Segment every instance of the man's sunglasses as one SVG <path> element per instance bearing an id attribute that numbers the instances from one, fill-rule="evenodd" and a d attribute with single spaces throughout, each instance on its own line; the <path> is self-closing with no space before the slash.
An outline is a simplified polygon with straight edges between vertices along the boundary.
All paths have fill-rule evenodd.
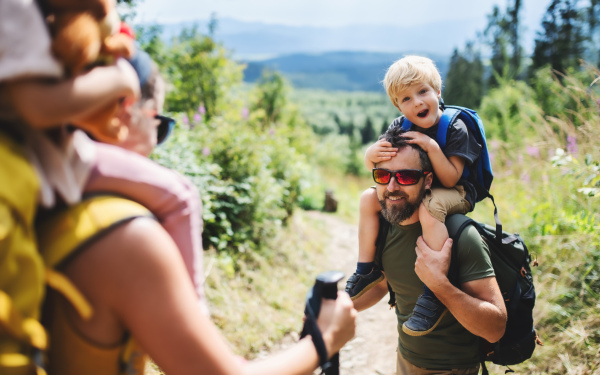
<path id="1" fill-rule="evenodd" d="M 171 118 L 157 114 L 154 119 L 158 119 L 160 122 L 157 129 L 157 145 L 159 145 L 165 141 L 173 130 L 175 124 L 175 120 Z"/>
<path id="2" fill-rule="evenodd" d="M 417 184 L 421 178 L 432 172 L 413 169 L 405 169 L 393 171 L 381 168 L 373 168 L 373 178 L 376 183 L 379 184 L 385 185 L 390 183 L 392 175 L 396 178 L 396 182 L 400 185 L 408 186 Z"/>

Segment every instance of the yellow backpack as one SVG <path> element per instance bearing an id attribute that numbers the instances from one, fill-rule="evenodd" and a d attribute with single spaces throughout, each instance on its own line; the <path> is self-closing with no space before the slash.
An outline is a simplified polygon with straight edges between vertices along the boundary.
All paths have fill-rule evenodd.
<path id="1" fill-rule="evenodd" d="M 0 132 L 0 314 L 0 373 L 4 375 L 43 374 L 43 370 L 36 365 L 41 363 L 41 354 L 47 345 L 47 338 L 44 330 L 39 321 L 40 309 L 44 294 L 44 269 L 43 262 L 37 250 L 33 223 L 37 205 L 37 196 L 39 185 L 35 172 L 28 161 L 22 145 Z"/>
<path id="2" fill-rule="evenodd" d="M 135 218 L 153 216 L 145 207 L 128 199 L 110 196 L 96 196 L 64 209 L 60 210 L 45 218 L 39 223 L 37 231 L 40 251 L 46 267 L 46 280 L 49 286 L 61 294 L 68 300 L 83 319 L 90 319 L 93 313 L 92 307 L 66 276 L 59 272 L 61 266 L 77 255 L 79 251 L 84 251 L 86 245 L 116 227 Z M 79 365 L 66 363 L 75 355 L 80 361 L 89 358 L 91 364 L 94 359 L 98 362 L 113 362 L 114 366 L 106 366 L 116 372 L 123 371 L 128 373 L 143 374 L 146 358 L 133 339 L 129 339 L 122 347 L 120 351 L 111 351 L 98 357 L 99 351 L 91 345 L 75 345 L 69 340 L 69 345 L 74 346 L 72 351 L 60 353 L 60 351 L 53 352 L 52 340 L 62 340 L 70 334 L 60 321 L 65 319 L 49 319 L 47 328 L 51 335 L 50 340 L 49 357 L 49 369 L 56 374 L 72 373 Z M 90 374 L 103 372 L 99 368 L 101 364 L 88 369 Z"/>

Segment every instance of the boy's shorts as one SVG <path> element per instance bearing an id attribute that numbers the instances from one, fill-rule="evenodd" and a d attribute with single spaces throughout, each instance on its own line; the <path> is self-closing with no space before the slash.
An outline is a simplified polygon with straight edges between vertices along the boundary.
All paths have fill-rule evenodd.
<path id="1" fill-rule="evenodd" d="M 444 224 L 447 215 L 456 214 L 465 214 L 471 211 L 472 208 L 469 202 L 465 199 L 466 193 L 463 186 L 458 185 L 452 188 L 445 188 L 437 187 L 429 190 L 423 201 L 423 203 L 430 214 L 435 218 Z"/>

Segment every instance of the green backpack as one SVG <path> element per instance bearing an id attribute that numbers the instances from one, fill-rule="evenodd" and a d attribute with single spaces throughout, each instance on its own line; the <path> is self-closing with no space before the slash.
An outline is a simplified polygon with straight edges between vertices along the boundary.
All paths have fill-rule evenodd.
<path id="1" fill-rule="evenodd" d="M 446 223 L 450 237 L 454 240 L 451 259 L 450 272 L 458 270 L 459 266 L 456 248 L 463 230 L 469 225 L 475 227 L 489 248 L 492 263 L 498 284 L 503 295 L 507 312 L 507 323 L 504 336 L 497 343 L 490 343 L 481 338 L 481 363 L 484 375 L 488 374 L 485 361 L 504 366 L 519 364 L 530 358 L 537 344 L 542 345 L 534 328 L 533 313 L 536 295 L 530 267 L 531 259 L 528 249 L 519 234 L 504 232 L 495 207 L 494 214 L 496 227 L 480 223 L 466 216 L 458 214 L 447 216 Z M 380 214 L 380 227 L 376 244 L 378 258 L 381 265 L 381 257 L 390 225 Z M 395 295 L 388 283 L 388 288 L 390 292 L 390 307 L 395 306 Z"/>

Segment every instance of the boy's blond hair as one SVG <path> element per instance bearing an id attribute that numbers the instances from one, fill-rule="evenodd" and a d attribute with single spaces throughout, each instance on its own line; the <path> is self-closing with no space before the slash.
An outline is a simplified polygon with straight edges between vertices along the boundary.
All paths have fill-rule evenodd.
<path id="1" fill-rule="evenodd" d="M 442 85 L 442 80 L 438 70 L 434 63 L 431 59 L 425 57 L 410 55 L 396 61 L 387 70 L 383 83 L 385 89 L 390 99 L 395 106 L 399 109 L 398 99 L 399 93 L 413 85 L 421 83 L 429 84 L 436 92 L 440 92 Z"/>

